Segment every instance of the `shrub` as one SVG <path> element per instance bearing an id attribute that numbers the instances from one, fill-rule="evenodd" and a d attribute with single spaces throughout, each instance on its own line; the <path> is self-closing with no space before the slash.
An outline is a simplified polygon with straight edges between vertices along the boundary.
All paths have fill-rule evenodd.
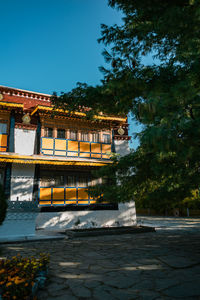
<path id="1" fill-rule="evenodd" d="M 6 214 L 7 206 L 8 206 L 7 202 L 7 198 L 6 196 L 2 185 L 0 185 L 0 225 L 2 224 L 5 218 Z"/>

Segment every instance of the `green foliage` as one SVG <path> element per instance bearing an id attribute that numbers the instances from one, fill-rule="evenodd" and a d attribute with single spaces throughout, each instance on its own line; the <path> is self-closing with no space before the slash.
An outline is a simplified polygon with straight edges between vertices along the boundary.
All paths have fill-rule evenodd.
<path id="1" fill-rule="evenodd" d="M 143 131 L 137 135 L 140 141 L 140 147 L 129 155 L 120 159 L 111 166 L 100 170 L 99 176 L 106 176 L 113 179 L 111 185 L 101 185 L 101 190 L 107 199 L 118 201 L 127 201 L 134 196 L 137 202 L 149 207 L 169 206 L 173 207 L 178 206 L 187 197 L 191 197 L 192 191 L 198 189 L 200 180 L 200 78 L 200 37 L 199 33 L 200 23 L 200 2 L 196 0 L 176 0 L 172 1 L 152 0 L 109 0 L 108 2 L 111 7 L 121 10 L 124 16 L 122 26 L 116 25 L 112 26 L 102 25 L 101 38 L 98 40 L 110 49 L 103 52 L 106 62 L 110 64 L 110 68 L 101 68 L 104 78 L 101 86 L 93 87 L 82 84 L 70 92 L 54 99 L 57 106 L 64 105 L 72 110 L 91 107 L 94 113 L 101 111 L 112 114 L 125 114 L 132 111 L 135 121 L 143 125 Z M 143 58 L 152 54 L 156 60 L 156 64 L 143 64 Z"/>
<path id="2" fill-rule="evenodd" d="M 6 215 L 7 205 L 7 201 L 6 196 L 4 192 L 3 186 L 1 184 L 0 187 L 0 225 L 2 224 L 4 220 Z"/>

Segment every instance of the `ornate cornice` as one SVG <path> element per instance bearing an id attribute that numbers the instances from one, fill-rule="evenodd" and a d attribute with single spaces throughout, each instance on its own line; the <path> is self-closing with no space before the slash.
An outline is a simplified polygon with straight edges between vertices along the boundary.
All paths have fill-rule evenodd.
<path id="1" fill-rule="evenodd" d="M 15 128 L 25 129 L 30 130 L 36 130 L 37 126 L 36 124 L 27 124 L 19 123 L 15 123 Z"/>
<path id="2" fill-rule="evenodd" d="M 0 93 L 3 95 L 16 96 L 26 98 L 35 99 L 48 102 L 50 105 L 51 99 L 51 95 L 47 94 L 40 93 L 31 91 L 23 90 L 15 88 L 10 87 L 0 86 Z"/>

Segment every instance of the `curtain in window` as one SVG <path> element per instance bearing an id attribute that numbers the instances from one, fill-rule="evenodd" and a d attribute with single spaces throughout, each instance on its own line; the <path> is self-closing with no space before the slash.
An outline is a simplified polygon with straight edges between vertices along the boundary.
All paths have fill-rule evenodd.
<path id="1" fill-rule="evenodd" d="M 99 133 L 92 133 L 92 142 L 94 142 L 98 143 L 99 141 Z"/>
<path id="2" fill-rule="evenodd" d="M 88 132 L 81 132 L 81 141 L 89 141 L 89 136 Z"/>
<path id="3" fill-rule="evenodd" d="M 70 139 L 73 140 L 77 140 L 77 132 L 75 129 L 74 131 L 70 131 Z"/>
<path id="4" fill-rule="evenodd" d="M 110 134 L 103 134 L 103 143 L 111 143 L 111 139 Z"/>

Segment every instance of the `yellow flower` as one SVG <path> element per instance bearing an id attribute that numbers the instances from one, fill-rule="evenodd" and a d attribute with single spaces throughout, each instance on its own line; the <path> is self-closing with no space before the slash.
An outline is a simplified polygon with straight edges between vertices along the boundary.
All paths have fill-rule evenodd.
<path id="1" fill-rule="evenodd" d="M 12 282 L 8 282 L 6 285 L 6 287 L 10 287 L 8 286 L 12 285 Z"/>
<path id="2" fill-rule="evenodd" d="M 0 271 L 0 275 L 1 274 L 5 272 L 5 269 L 1 269 Z"/>
<path id="3" fill-rule="evenodd" d="M 21 283 L 25 282 L 25 279 L 15 279 L 15 283 L 16 285 Z"/>

